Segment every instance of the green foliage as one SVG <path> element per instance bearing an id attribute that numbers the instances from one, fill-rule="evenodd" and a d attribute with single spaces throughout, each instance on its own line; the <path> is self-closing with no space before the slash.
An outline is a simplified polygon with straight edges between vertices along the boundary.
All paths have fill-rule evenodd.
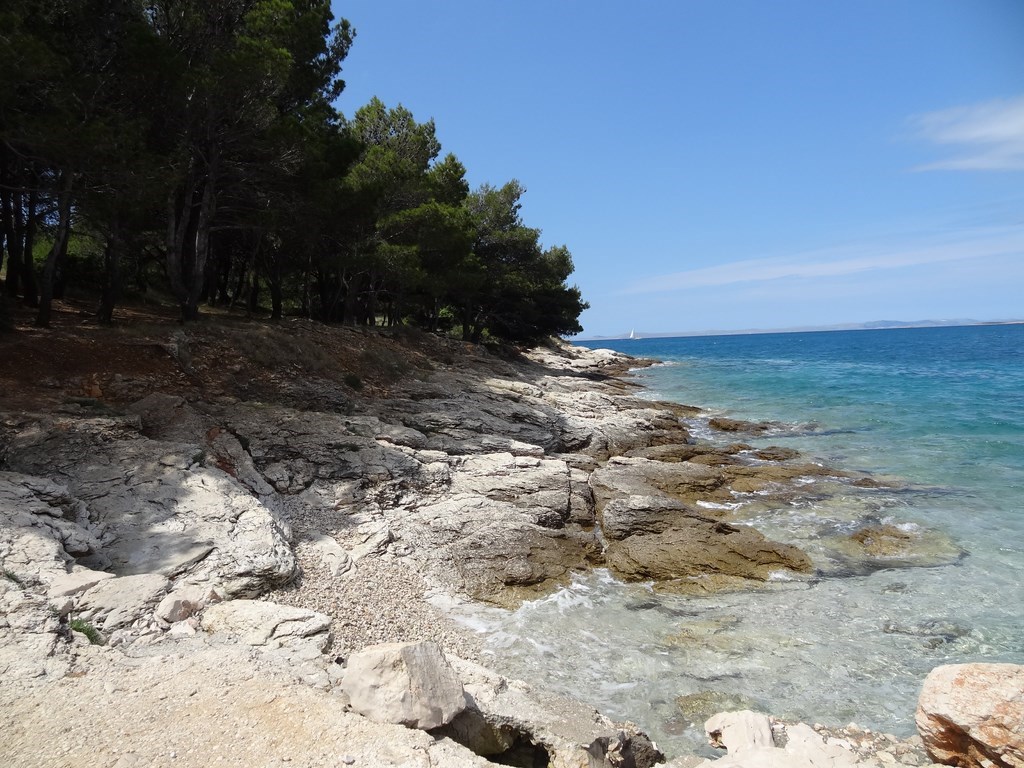
<path id="1" fill-rule="evenodd" d="M 346 373 L 343 377 L 344 383 L 352 389 L 358 391 L 363 388 L 363 383 L 361 377 L 353 373 Z"/>
<path id="2" fill-rule="evenodd" d="M 120 294 L 173 295 L 184 320 L 197 318 L 201 302 L 242 305 L 257 313 L 268 295 L 274 318 L 290 311 L 327 321 L 398 327 L 412 323 L 433 333 L 460 329 L 464 339 L 532 343 L 549 335 L 577 333 L 584 304 L 577 288 L 567 286 L 573 260 L 565 247 L 543 250 L 539 231 L 521 221 L 522 186 L 516 181 L 470 192 L 465 167 L 452 152 L 443 154 L 433 121 L 418 122 L 409 109 L 373 99 L 346 119 L 333 106 L 344 88 L 340 69 L 356 36 L 349 22 L 333 18 L 330 0 L 170 0 L 156 4 L 125 0 L 84 0 L 55 3 L 9 0 L 0 9 L 0 204 L 13 237 L 5 237 L 8 292 L 31 304 L 39 297 L 41 324 L 51 297 L 63 290 L 101 295 L 100 320 L 110 322 Z M 279 345 L 257 338 L 248 349 L 254 358 L 282 353 Z M 306 369 L 331 365 L 309 349 Z"/>
<path id="3" fill-rule="evenodd" d="M 85 635 L 91 645 L 105 645 L 105 640 L 100 632 L 91 624 L 81 619 L 71 619 L 70 624 L 70 629 Z"/>
<path id="4" fill-rule="evenodd" d="M 14 572 L 8 569 L 4 568 L 2 572 L 3 576 L 7 579 L 16 584 L 21 585 L 22 581 Z"/>

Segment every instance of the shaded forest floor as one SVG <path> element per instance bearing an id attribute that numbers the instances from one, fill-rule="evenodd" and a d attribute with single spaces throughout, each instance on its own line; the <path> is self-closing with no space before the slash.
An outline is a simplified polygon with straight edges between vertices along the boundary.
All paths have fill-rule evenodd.
<path id="1" fill-rule="evenodd" d="M 246 316 L 244 312 L 209 310 L 199 322 L 182 325 L 174 307 L 151 304 L 119 307 L 114 325 L 104 327 L 96 321 L 91 303 L 84 301 L 55 301 L 51 328 L 34 327 L 34 311 L 16 304 L 9 308 L 13 328 L 0 332 L 0 404 L 12 410 L 45 410 L 69 403 L 122 405 L 154 391 L 180 394 L 188 399 L 234 398 L 288 404 L 296 400 L 296 382 L 312 397 L 322 388 L 359 397 L 387 397 L 390 386 L 409 377 L 423 378 L 439 367 L 449 367 L 464 355 L 490 357 L 489 353 L 472 345 L 412 328 L 349 328 L 292 317 L 276 322 Z"/>

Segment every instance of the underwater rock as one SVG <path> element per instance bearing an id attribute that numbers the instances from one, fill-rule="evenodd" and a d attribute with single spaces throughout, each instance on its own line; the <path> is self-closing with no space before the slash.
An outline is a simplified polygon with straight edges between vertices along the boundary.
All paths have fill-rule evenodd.
<path id="1" fill-rule="evenodd" d="M 711 428 L 726 432 L 738 432 L 761 433 L 767 431 L 772 428 L 773 424 L 766 422 L 752 422 L 724 417 L 714 417 L 709 420 L 709 425 Z"/>
<path id="2" fill-rule="evenodd" d="M 721 712 L 745 710 L 762 710 L 764 705 L 752 698 L 743 694 L 726 692 L 714 690 L 704 690 L 679 696 L 674 700 L 682 717 L 691 725 L 702 724 L 715 714 Z"/>
<path id="3" fill-rule="evenodd" d="M 820 542 L 827 556 L 835 560 L 838 570 L 857 575 L 861 575 L 885 568 L 908 567 L 929 567 L 954 563 L 961 559 L 966 553 L 946 533 L 921 528 L 913 524 L 901 526 L 870 522 L 853 532 L 840 536 L 827 537 Z"/>

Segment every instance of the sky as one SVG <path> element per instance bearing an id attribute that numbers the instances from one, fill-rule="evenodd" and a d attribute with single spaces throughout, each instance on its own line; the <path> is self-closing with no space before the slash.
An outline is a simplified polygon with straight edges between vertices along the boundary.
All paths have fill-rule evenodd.
<path id="1" fill-rule="evenodd" d="M 442 149 L 463 161 L 471 185 L 522 182 L 524 224 L 540 229 L 544 246 L 568 245 L 577 269 L 570 279 L 592 306 L 582 314 L 583 337 L 657 332 L 788 328 L 886 320 L 1024 319 L 1024 3 L 1019 0 L 587 0 L 334 0 L 334 15 L 350 19 L 357 36 L 342 73 L 347 85 L 337 105 L 348 116 L 376 95 L 389 106 L 405 105 L 420 122 L 433 118 Z"/>

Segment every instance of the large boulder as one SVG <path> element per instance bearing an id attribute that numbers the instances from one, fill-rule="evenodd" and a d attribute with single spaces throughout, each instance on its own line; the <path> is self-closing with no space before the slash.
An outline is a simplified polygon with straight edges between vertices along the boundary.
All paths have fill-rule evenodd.
<path id="1" fill-rule="evenodd" d="M 450 722 L 467 707 L 463 685 L 435 643 L 423 641 L 383 644 L 368 647 L 350 656 L 340 685 L 349 697 L 353 709 L 376 722 L 400 724 L 422 730 L 437 728 Z"/>
<path id="2" fill-rule="evenodd" d="M 972 663 L 940 666 L 931 671 L 924 682 L 916 714 L 916 723 L 928 754 L 937 762 L 969 768 L 1024 768 L 1024 665 L 989 663 Z"/>
<path id="3" fill-rule="evenodd" d="M 657 534 L 631 537 L 623 541 L 611 543 L 605 554 L 608 566 L 627 580 L 655 580 L 664 581 L 709 575 L 719 575 L 764 581 L 783 571 L 808 572 L 813 568 L 810 558 L 796 547 L 771 541 L 753 528 L 704 519 L 694 516 L 683 520 L 676 528 Z"/>

